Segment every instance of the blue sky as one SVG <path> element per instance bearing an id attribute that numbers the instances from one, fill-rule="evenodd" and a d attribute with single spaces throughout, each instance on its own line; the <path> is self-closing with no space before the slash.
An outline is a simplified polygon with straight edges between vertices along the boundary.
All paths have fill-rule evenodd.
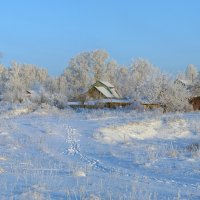
<path id="1" fill-rule="evenodd" d="M 165 72 L 174 73 L 185 70 L 186 66 L 191 63 L 196 65 L 200 69 L 200 0 L 112 0 L 0 0 L 0 51 L 3 55 L 0 61 L 8 67 L 12 61 L 33 64 L 47 68 L 51 75 L 58 75 L 62 73 L 67 66 L 68 61 L 74 56 L 84 51 L 89 51 L 97 49 L 102 49 L 107 51 L 113 59 L 117 60 L 118 63 L 127 65 L 130 64 L 132 59 L 140 57 L 148 59 L 150 62 L 159 67 Z"/>

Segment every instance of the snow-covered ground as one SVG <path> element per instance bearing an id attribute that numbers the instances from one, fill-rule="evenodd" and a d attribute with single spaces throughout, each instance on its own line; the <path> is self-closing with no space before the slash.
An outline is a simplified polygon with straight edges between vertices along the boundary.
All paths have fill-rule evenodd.
<path id="1" fill-rule="evenodd" d="M 0 116 L 0 199 L 27 199 L 122 199 L 154 199 L 200 199 L 200 113 L 170 114 L 163 115 L 159 113 L 149 112 L 138 113 L 133 111 L 125 110 L 80 110 L 76 111 L 68 109 L 62 111 L 50 108 L 36 109 L 28 107 L 16 107 L 8 105 L 1 105 Z"/>

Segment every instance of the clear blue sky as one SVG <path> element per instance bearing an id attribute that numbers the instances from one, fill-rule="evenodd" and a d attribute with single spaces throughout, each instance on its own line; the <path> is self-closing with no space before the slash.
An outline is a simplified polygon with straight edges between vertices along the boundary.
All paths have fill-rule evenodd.
<path id="1" fill-rule="evenodd" d="M 84 51 L 89 51 L 97 49 L 102 49 L 107 51 L 113 59 L 117 60 L 121 64 L 129 64 L 132 59 L 139 57 L 145 58 L 166 72 L 173 72 L 183 71 L 189 63 L 195 64 L 199 69 L 200 63 L 200 0 L 0 0 L 0 52 L 4 53 L 0 62 L 9 67 L 11 61 L 34 64 L 42 67 L 46 67 L 51 75 L 58 75 L 62 73 L 70 58 Z"/>

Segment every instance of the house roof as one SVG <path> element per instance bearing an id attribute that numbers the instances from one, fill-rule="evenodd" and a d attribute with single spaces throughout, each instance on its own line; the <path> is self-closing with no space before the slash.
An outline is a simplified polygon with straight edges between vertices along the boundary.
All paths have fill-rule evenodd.
<path id="1" fill-rule="evenodd" d="M 78 97 L 74 98 L 75 99 L 82 99 L 82 101 L 85 97 L 85 100 L 88 94 L 89 94 L 90 97 L 90 90 L 91 92 L 93 88 L 94 88 L 101 93 L 103 97 L 110 99 L 119 99 L 121 98 L 119 94 L 112 84 L 108 83 L 110 82 L 102 81 L 98 81 L 92 85 L 88 91 L 84 93 L 79 95 Z M 92 98 L 94 98 L 93 96 Z"/>
<path id="2" fill-rule="evenodd" d="M 110 88 L 114 88 L 114 86 L 108 82 L 104 81 L 100 81 L 102 80 L 98 81 L 100 82 L 106 86 Z"/>
<path id="3" fill-rule="evenodd" d="M 114 99 L 110 98 L 112 99 L 101 99 L 89 101 L 82 103 L 84 102 L 77 101 L 79 102 L 75 101 L 68 102 L 68 105 L 76 106 L 81 105 L 95 105 L 99 103 L 121 103 L 132 104 L 130 103 L 132 102 L 127 99 Z"/>
<path id="4" fill-rule="evenodd" d="M 128 103 L 126 104 L 130 103 L 128 104 L 132 103 L 128 100 L 126 99 L 114 99 L 110 98 L 112 99 L 102 99 L 90 101 L 83 103 L 86 105 L 94 105 L 100 103 Z"/>
<path id="5" fill-rule="evenodd" d="M 37 94 L 37 92 L 33 90 L 26 90 L 26 94 L 33 95 Z"/>
<path id="6" fill-rule="evenodd" d="M 141 98 L 140 102 L 143 104 L 160 104 L 160 102 L 156 101 L 151 101 L 153 100 L 146 98 L 148 97 L 144 97 L 142 98 Z"/>
<path id="7" fill-rule="evenodd" d="M 191 86 L 192 84 L 193 83 L 189 80 L 180 79 L 176 79 L 175 82 L 176 83 L 180 83 L 185 86 Z"/>
<path id="8" fill-rule="evenodd" d="M 114 95 L 111 93 L 109 93 L 111 92 L 104 87 L 103 87 L 99 86 L 101 87 L 96 86 L 94 87 L 106 97 L 109 98 L 114 98 Z"/>
<path id="9" fill-rule="evenodd" d="M 116 98 L 120 98 L 120 97 L 116 91 L 115 88 L 111 88 L 110 90 L 114 97 Z"/>

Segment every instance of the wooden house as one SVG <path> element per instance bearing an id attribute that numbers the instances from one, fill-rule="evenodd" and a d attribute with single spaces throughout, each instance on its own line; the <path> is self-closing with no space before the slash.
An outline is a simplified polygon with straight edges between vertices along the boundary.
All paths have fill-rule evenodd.
<path id="1" fill-rule="evenodd" d="M 162 106 L 158 103 L 147 101 L 143 99 L 141 102 L 134 100 L 121 98 L 121 96 L 114 86 L 108 82 L 102 81 L 98 81 L 92 85 L 88 90 L 88 91 L 82 94 L 81 94 L 72 101 L 68 102 L 68 105 L 74 108 L 113 108 L 130 106 L 130 108 L 135 109 L 153 110 L 161 107 Z"/>
<path id="2" fill-rule="evenodd" d="M 120 95 L 114 86 L 108 82 L 102 81 L 98 81 L 92 85 L 87 92 L 78 96 L 77 99 L 82 102 L 88 101 L 91 100 L 110 99 L 120 99 L 121 97 Z"/>
<path id="3" fill-rule="evenodd" d="M 92 85 L 88 90 L 88 91 L 80 95 L 74 99 L 73 100 L 73 101 L 68 102 L 68 105 L 74 108 L 114 108 L 127 106 L 131 104 L 131 102 L 130 101 L 126 99 L 122 99 L 121 96 L 114 86 L 108 82 L 102 81 L 98 81 Z"/>

